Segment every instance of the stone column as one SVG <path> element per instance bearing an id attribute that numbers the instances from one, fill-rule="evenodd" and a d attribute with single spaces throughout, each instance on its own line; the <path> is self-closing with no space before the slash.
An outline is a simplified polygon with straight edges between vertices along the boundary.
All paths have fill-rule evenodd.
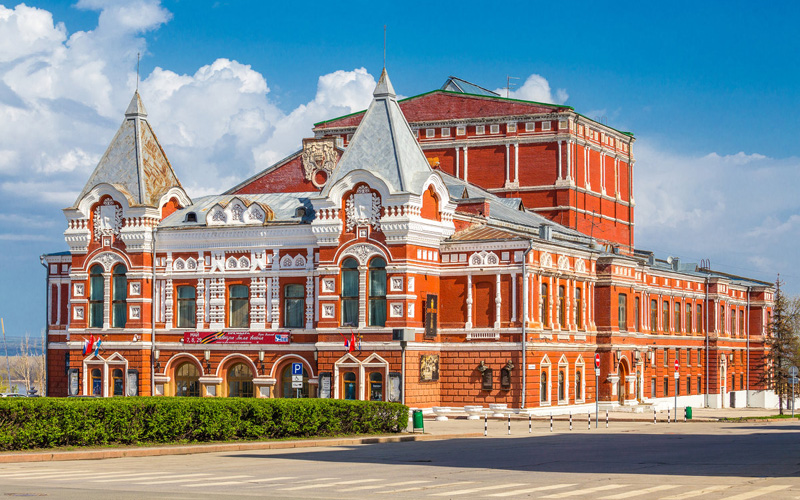
<path id="1" fill-rule="evenodd" d="M 467 320 L 465 324 L 465 329 L 471 329 L 473 325 L 472 318 L 472 306 L 473 302 L 472 291 L 472 275 L 468 273 L 467 278 L 467 296 L 466 300 L 467 308 Z"/>

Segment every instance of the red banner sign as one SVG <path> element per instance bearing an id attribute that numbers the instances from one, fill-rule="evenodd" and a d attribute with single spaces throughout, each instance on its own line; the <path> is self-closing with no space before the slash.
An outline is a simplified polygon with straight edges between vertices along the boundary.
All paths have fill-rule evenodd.
<path id="1" fill-rule="evenodd" d="M 193 331 L 191 332 L 185 332 L 183 340 L 184 344 L 290 344 L 290 334 L 287 332 L 259 332 L 241 331 L 199 332 Z"/>

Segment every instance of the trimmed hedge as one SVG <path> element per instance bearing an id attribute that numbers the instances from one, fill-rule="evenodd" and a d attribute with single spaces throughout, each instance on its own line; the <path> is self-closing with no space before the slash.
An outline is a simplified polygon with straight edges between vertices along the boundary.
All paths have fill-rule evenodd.
<path id="1" fill-rule="evenodd" d="M 184 398 L 160 397 L 138 397 L 134 398 L 73 399 L 51 398 L 0 398 L 0 451 L 73 446 L 123 445 L 149 443 L 199 442 L 384 433 L 400 432 L 407 427 L 409 407 L 396 403 L 318 399 Z"/>

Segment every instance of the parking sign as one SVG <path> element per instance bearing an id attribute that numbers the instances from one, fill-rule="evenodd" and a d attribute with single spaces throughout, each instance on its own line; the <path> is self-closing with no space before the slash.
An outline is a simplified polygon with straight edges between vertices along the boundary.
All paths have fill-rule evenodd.
<path id="1" fill-rule="evenodd" d="M 292 362 L 292 375 L 302 375 L 303 371 L 302 368 L 302 364 L 298 362 L 294 362 L 293 364 Z"/>

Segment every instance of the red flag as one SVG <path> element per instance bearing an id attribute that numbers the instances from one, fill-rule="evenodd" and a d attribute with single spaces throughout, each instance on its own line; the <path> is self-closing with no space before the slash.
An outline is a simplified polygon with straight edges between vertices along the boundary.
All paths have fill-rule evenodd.
<path id="1" fill-rule="evenodd" d="M 91 335 L 88 344 L 87 352 L 90 353 L 93 351 L 95 340 L 93 335 Z"/>
<path id="2" fill-rule="evenodd" d="M 353 352 L 355 349 L 355 345 L 356 341 L 355 340 L 355 336 L 354 332 L 351 331 L 351 337 L 349 341 L 348 350 L 348 352 Z"/>

